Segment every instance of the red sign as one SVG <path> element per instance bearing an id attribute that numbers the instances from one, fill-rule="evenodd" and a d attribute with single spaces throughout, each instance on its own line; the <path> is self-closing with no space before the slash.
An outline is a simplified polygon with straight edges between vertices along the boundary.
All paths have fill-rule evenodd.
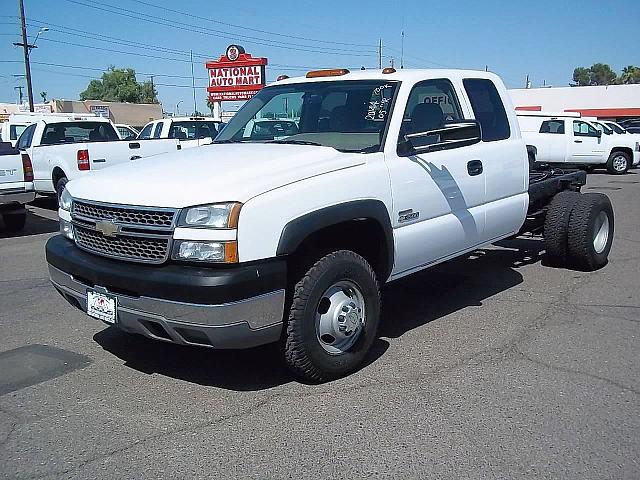
<path id="1" fill-rule="evenodd" d="M 206 67 L 209 73 L 209 86 L 207 90 L 212 101 L 224 101 L 247 100 L 256 94 L 266 83 L 265 68 L 267 64 L 267 58 L 254 58 L 245 52 L 241 46 L 235 45 L 230 45 L 225 54 L 216 61 L 207 62 Z"/>

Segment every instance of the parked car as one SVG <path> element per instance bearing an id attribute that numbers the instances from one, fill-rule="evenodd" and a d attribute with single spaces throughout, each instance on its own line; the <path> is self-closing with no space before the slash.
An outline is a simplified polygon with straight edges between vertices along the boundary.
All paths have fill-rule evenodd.
<path id="1" fill-rule="evenodd" d="M 212 146 L 164 156 L 155 162 L 114 167 L 70 182 L 62 195 L 59 212 L 62 233 L 46 242 L 46 256 L 53 285 L 71 305 L 110 325 L 161 341 L 215 348 L 244 348 L 280 341 L 283 358 L 296 376 L 312 381 L 326 381 L 359 369 L 377 337 L 380 320 L 380 286 L 520 232 L 544 233 L 547 253 L 557 263 L 591 271 L 606 264 L 613 237 L 614 216 L 606 195 L 578 193 L 586 178 L 585 171 L 529 173 L 527 152 L 509 96 L 501 79 L 492 73 L 460 70 L 367 70 L 354 72 L 338 69 L 309 72 L 305 78 L 284 79 L 262 89 L 233 117 Z M 297 132 L 284 138 L 248 141 L 243 137 L 248 123 L 272 112 L 285 117 L 287 106 L 301 113 Z"/>
<path id="2" fill-rule="evenodd" d="M 42 119 L 28 126 L 18 140 L 17 148 L 28 156 L 33 165 L 35 190 L 39 193 L 60 195 L 67 181 L 92 171 L 101 169 L 114 165 L 181 149 L 180 141 L 176 139 L 169 139 L 158 141 L 121 141 L 112 123 L 108 119 L 100 117 L 64 116 L 60 117 Z"/>
<path id="3" fill-rule="evenodd" d="M 115 126 L 119 135 L 120 139 L 127 140 L 133 140 L 137 138 L 139 131 L 132 127 L 128 125 L 124 124 L 115 124 Z"/>
<path id="4" fill-rule="evenodd" d="M 0 147 L 0 215 L 7 230 L 16 231 L 24 228 L 26 217 L 25 204 L 34 200 L 35 196 L 33 185 L 33 170 L 28 157 L 22 154 L 8 142 L 1 142 Z"/>
<path id="5" fill-rule="evenodd" d="M 222 122 L 206 117 L 172 117 L 151 122 L 144 126 L 137 139 L 179 139 L 185 148 L 210 144 L 222 128 Z"/>
<path id="6" fill-rule="evenodd" d="M 609 143 L 613 143 L 630 146 L 635 152 L 640 151 L 640 135 L 636 134 L 630 134 L 625 130 L 614 122 L 610 122 L 594 120 L 590 122 L 605 135 L 619 138 L 609 138 Z M 640 155 L 634 155 L 632 163 L 628 168 L 636 168 L 640 162 Z"/>
<path id="7" fill-rule="evenodd" d="M 633 165 L 637 165 L 640 160 L 640 146 L 631 140 L 619 135 L 605 135 L 597 129 L 595 125 L 582 118 L 567 114 L 562 116 L 540 112 L 518 112 L 517 117 L 522 130 L 522 135 L 527 145 L 531 146 L 537 162 L 568 166 L 578 166 L 588 168 L 592 168 L 605 165 L 610 174 L 624 174 Z"/>

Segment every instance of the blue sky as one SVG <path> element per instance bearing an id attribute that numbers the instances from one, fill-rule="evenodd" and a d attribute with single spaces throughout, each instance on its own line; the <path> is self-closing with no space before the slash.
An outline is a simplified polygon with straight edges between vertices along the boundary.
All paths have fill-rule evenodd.
<path id="1" fill-rule="evenodd" d="M 313 67 L 377 67 L 376 45 L 382 37 L 385 67 L 394 58 L 396 68 L 400 64 L 401 32 L 405 31 L 404 68 L 442 67 L 488 69 L 501 75 L 508 87 L 522 87 L 528 73 L 533 85 L 568 85 L 575 66 L 588 66 L 596 62 L 608 63 L 617 71 L 629 64 L 640 65 L 640 2 L 634 0 L 565 2 L 561 1 L 462 1 L 448 2 L 410 1 L 288 1 L 256 2 L 185 0 L 180 2 L 156 0 L 24 0 L 29 33 L 31 41 L 41 26 L 48 26 L 51 30 L 41 35 L 31 57 L 35 99 L 40 100 L 39 92 L 46 91 L 49 98 L 76 99 L 92 78 L 99 78 L 102 70 L 111 65 L 135 68 L 140 82 L 153 74 L 165 110 L 172 112 L 179 101 L 181 113 L 194 110 L 188 50 L 194 50 L 198 108 L 205 110 L 206 84 L 205 56 L 216 59 L 230 43 L 242 44 L 250 54 L 268 57 L 267 78 L 270 82 L 280 74 L 298 75 Z M 13 75 L 24 73 L 21 50 L 11 44 L 19 39 L 18 0 L 4 0 L 0 18 L 0 101 L 16 102 L 17 93 L 13 87 L 24 83 L 24 79 Z"/>

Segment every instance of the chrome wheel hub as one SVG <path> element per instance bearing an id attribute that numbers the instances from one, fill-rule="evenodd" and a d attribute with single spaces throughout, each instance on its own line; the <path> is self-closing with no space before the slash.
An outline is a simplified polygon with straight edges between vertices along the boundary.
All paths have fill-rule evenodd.
<path id="1" fill-rule="evenodd" d="M 594 250 L 599 254 L 603 252 L 606 246 L 608 241 L 609 231 L 609 217 L 605 211 L 601 211 L 598 215 L 595 221 L 594 228 L 594 233 L 593 242 Z"/>
<path id="2" fill-rule="evenodd" d="M 619 171 L 624 171 L 627 167 L 627 158 L 621 155 L 617 155 L 613 160 L 613 166 L 614 170 Z"/>
<path id="3" fill-rule="evenodd" d="M 324 292 L 317 306 L 315 320 L 317 339 L 325 351 L 335 356 L 346 352 L 352 347 L 362 332 L 366 321 L 364 297 L 356 284 L 346 279 L 335 283 Z"/>

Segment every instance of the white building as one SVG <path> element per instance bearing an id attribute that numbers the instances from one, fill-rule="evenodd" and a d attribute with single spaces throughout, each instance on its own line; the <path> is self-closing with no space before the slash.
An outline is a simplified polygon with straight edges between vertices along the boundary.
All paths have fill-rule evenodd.
<path id="1" fill-rule="evenodd" d="M 597 86 L 518 89 L 509 90 L 514 105 L 516 110 L 566 112 L 578 112 L 583 116 L 596 117 L 604 119 L 622 120 L 628 118 L 640 117 L 640 84 L 627 85 Z"/>

